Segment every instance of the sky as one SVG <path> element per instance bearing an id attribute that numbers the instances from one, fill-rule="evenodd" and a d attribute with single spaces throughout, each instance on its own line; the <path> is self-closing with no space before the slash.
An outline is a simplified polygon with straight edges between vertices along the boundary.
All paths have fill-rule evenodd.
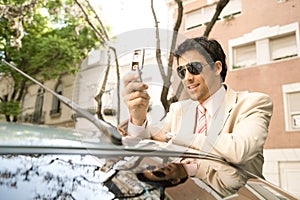
<path id="1" fill-rule="evenodd" d="M 105 25 L 109 25 L 112 29 L 110 37 L 116 36 L 118 38 L 113 45 L 118 51 L 119 59 L 119 63 L 131 63 L 133 49 L 139 48 L 142 46 L 145 48 L 155 47 L 156 44 L 154 32 L 155 24 L 151 8 L 151 0 L 89 0 L 96 7 L 101 6 L 101 9 L 96 9 L 101 19 Z M 151 102 L 152 106 L 152 110 L 148 117 L 149 121 L 154 121 L 159 120 L 164 113 L 164 110 L 160 101 L 160 92 L 158 92 L 162 87 L 162 81 L 156 76 L 152 77 L 151 74 L 155 74 L 159 73 L 157 67 L 157 71 L 153 71 L 153 59 L 149 61 L 146 59 L 143 71 L 144 82 L 145 80 L 149 86 L 148 91 L 152 98 Z M 161 42 L 161 48 L 165 43 L 163 42 L 167 34 L 165 29 L 169 29 L 168 25 L 173 26 L 171 10 L 168 9 L 165 0 L 153 0 L 156 15 L 159 22 L 159 28 L 165 30 L 160 34 Z M 112 96 L 107 96 L 107 98 L 103 105 L 108 105 L 113 104 L 112 102 L 117 100 L 114 92 Z M 128 111 L 124 108 L 121 108 L 121 118 L 127 118 Z M 153 28 L 152 31 L 146 28 Z M 148 54 L 151 51 L 147 50 Z M 115 124 L 115 121 L 110 122 Z"/>
<path id="2" fill-rule="evenodd" d="M 105 24 L 110 26 L 112 29 L 112 34 L 115 35 L 136 29 L 145 28 L 149 28 L 154 27 L 154 20 L 151 9 L 151 0 L 90 0 L 92 4 L 98 7 L 99 5 L 102 7 L 99 11 L 101 18 Z M 167 29 L 168 27 L 169 18 L 170 14 L 168 10 L 166 5 L 165 0 L 154 0 L 154 6 L 157 17 L 160 22 L 159 27 Z"/>

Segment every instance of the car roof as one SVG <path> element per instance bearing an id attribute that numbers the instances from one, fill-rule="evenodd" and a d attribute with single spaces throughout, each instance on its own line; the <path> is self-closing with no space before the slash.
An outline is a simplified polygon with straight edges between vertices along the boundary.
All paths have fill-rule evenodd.
<path id="1" fill-rule="evenodd" d="M 91 154 L 101 156 L 136 156 L 140 155 L 151 156 L 181 156 L 186 150 L 186 148 L 180 149 L 176 147 L 172 149 L 161 146 L 163 149 L 157 149 L 158 145 L 151 141 L 146 141 L 140 145 L 131 144 L 129 145 L 118 145 L 114 144 L 100 131 L 80 130 L 73 128 L 66 128 L 41 125 L 25 124 L 4 122 L 0 122 L 0 154 L 44 154 Z M 195 152 L 193 156 L 199 156 Z"/>
<path id="2" fill-rule="evenodd" d="M 111 143 L 106 136 L 105 136 L 99 131 L 78 130 L 74 128 L 67 128 L 41 125 L 25 124 L 5 122 L 0 122 L 0 154 L 21 154 L 19 153 L 28 154 L 36 153 L 49 154 L 92 154 L 89 150 L 96 149 L 98 153 L 102 155 L 109 154 L 110 151 L 114 149 L 118 150 L 117 146 Z"/>
<path id="3" fill-rule="evenodd" d="M 80 146 L 82 142 L 97 143 L 101 143 L 101 132 L 86 131 L 69 128 L 58 127 L 42 125 L 24 124 L 16 123 L 0 122 L 0 145 L 14 145 L 47 146 L 51 145 L 66 146 Z"/>

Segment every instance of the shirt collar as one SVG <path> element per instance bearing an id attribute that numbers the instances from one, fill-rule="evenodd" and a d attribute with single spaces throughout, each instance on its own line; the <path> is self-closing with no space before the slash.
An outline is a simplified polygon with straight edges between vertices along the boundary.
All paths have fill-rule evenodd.
<path id="1" fill-rule="evenodd" d="M 211 117 L 214 116 L 214 115 L 219 108 L 220 106 L 223 102 L 225 98 L 225 95 L 226 91 L 224 87 L 222 86 L 221 85 L 220 89 L 211 96 L 204 102 L 203 102 L 202 106 L 206 109 L 206 111 Z"/>

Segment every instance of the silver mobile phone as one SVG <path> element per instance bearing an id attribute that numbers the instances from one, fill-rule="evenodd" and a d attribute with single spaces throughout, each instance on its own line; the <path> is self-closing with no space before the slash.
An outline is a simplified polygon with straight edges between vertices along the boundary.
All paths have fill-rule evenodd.
<path id="1" fill-rule="evenodd" d="M 142 75 L 142 70 L 144 63 L 145 49 L 138 49 L 134 50 L 132 63 L 131 68 L 132 71 L 138 71 L 140 79 L 141 83 L 142 82 L 141 73 Z"/>

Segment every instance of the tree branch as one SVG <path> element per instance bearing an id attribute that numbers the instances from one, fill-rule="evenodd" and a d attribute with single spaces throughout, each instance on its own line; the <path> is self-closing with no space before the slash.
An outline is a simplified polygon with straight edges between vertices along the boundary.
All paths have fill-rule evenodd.
<path id="1" fill-rule="evenodd" d="M 163 68 L 162 60 L 161 55 L 160 40 L 159 29 L 158 22 L 154 8 L 153 1 L 154 0 L 151 0 L 151 9 L 154 19 L 155 25 L 156 41 L 156 58 L 160 72 L 161 75 L 164 82 L 167 81 L 165 72 Z"/>
<path id="2" fill-rule="evenodd" d="M 212 18 L 212 19 L 206 27 L 206 29 L 204 33 L 204 36 L 208 37 L 208 36 L 217 20 L 220 14 L 226 5 L 228 4 L 229 0 L 220 0 L 217 4 L 216 8 L 216 12 L 215 12 L 213 17 Z"/>
<path id="3" fill-rule="evenodd" d="M 95 10 L 90 3 L 89 0 L 86 0 L 87 3 L 89 7 L 96 17 L 96 18 L 99 23 L 101 27 L 101 29 L 100 29 L 103 33 L 105 37 L 106 41 L 109 41 L 109 37 L 107 33 L 106 29 L 102 22 L 102 21 Z"/>
<path id="4" fill-rule="evenodd" d="M 167 76 L 166 80 L 164 83 L 161 94 L 161 101 L 163 105 L 166 112 L 168 112 L 171 103 L 178 101 L 177 94 L 182 92 L 182 88 L 180 84 L 178 88 L 177 87 L 176 95 L 168 100 L 167 97 L 169 92 L 169 88 L 171 84 L 171 81 L 170 81 L 172 74 L 173 69 L 174 51 L 176 43 L 177 43 L 178 31 L 181 25 L 183 13 L 183 9 L 182 2 L 181 0 L 175 0 L 176 4 L 177 2 L 178 9 L 176 22 L 173 29 L 172 41 L 171 45 L 170 50 L 168 61 Z"/>
<path id="5" fill-rule="evenodd" d="M 83 13 L 86 21 L 95 32 L 97 37 L 99 38 L 101 43 L 106 44 L 106 41 L 104 37 L 101 33 L 93 24 L 90 20 L 87 13 L 81 4 L 78 0 L 75 0 L 76 3 L 79 7 Z"/>
<path id="6" fill-rule="evenodd" d="M 176 23 L 174 27 L 174 33 L 172 41 L 171 51 L 169 59 L 169 64 L 168 68 L 172 69 L 174 58 L 174 51 L 177 40 L 178 32 L 179 29 L 182 21 L 183 14 L 183 10 L 182 1 L 180 0 L 175 0 L 176 4 L 177 2 L 178 9 L 178 13 Z M 182 93 L 183 87 L 181 80 L 176 90 L 176 92 L 174 96 L 168 100 L 168 105 L 169 105 L 174 102 L 178 101 L 178 99 Z M 170 75 L 167 76 L 171 76 L 171 72 L 173 71 L 170 71 Z"/>

